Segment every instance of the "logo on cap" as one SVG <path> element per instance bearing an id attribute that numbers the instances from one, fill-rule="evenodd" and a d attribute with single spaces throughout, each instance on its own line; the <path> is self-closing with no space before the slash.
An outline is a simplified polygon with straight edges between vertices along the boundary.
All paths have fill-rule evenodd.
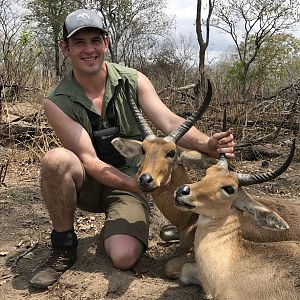
<path id="1" fill-rule="evenodd" d="M 81 20 L 90 19 L 90 16 L 86 13 L 81 13 L 77 16 L 77 20 L 83 19 Z"/>

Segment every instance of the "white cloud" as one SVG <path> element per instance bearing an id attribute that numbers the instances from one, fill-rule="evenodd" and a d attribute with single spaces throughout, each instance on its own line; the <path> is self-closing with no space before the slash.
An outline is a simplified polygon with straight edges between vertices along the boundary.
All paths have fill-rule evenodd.
<path id="1" fill-rule="evenodd" d="M 183 33 L 188 33 L 195 32 L 195 27 L 196 11 L 197 1 L 195 0 L 184 0 L 186 1 L 178 0 L 169 0 L 168 5 L 167 11 L 170 16 L 174 16 L 175 17 L 176 25 L 176 32 Z"/>

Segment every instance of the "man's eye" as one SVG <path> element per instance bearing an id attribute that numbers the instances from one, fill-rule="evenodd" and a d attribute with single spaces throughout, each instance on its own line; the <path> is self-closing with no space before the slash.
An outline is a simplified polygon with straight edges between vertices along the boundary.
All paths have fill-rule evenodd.
<path id="1" fill-rule="evenodd" d="M 169 151 L 166 155 L 166 157 L 174 158 L 175 157 L 176 151 L 174 150 Z"/>
<path id="2" fill-rule="evenodd" d="M 98 40 L 93 40 L 93 43 L 98 45 L 101 44 L 102 41 L 100 39 Z"/>

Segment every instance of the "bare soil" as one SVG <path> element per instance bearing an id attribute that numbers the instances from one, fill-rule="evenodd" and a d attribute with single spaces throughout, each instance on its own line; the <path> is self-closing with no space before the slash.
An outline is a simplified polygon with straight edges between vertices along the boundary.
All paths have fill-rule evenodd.
<path id="1" fill-rule="evenodd" d="M 125 272 L 115 269 L 110 260 L 105 254 L 102 244 L 101 231 L 104 219 L 102 214 L 91 214 L 77 210 L 75 228 L 79 238 L 78 260 L 72 268 L 63 274 L 59 281 L 48 289 L 41 291 L 30 288 L 28 282 L 34 271 L 46 259 L 49 254 L 51 223 L 42 200 L 39 182 L 39 162 L 32 162 L 32 157 L 29 152 L 18 150 L 15 154 L 9 166 L 7 175 L 5 180 L 6 186 L 0 186 L 0 299 L 7 300 L 30 299 L 44 300 L 75 299 L 203 299 L 204 294 L 199 286 L 184 286 L 178 281 L 169 281 L 164 274 L 164 266 L 167 260 L 173 256 L 178 247 L 178 243 L 166 243 L 159 239 L 159 229 L 167 222 L 154 205 L 152 209 L 152 220 L 149 245 L 149 249 L 143 256 L 133 270 Z M 249 188 L 250 193 L 260 196 L 265 194 L 277 196 L 286 202 L 291 197 L 300 203 L 300 191 L 299 160 L 294 160 L 287 172 L 274 181 Z M 236 162 L 237 170 L 242 171 L 267 171 L 262 166 L 262 160 L 251 162 L 247 161 Z M 285 158 L 281 156 L 269 162 L 269 168 Z M 286 149 L 279 147 L 281 153 Z"/>

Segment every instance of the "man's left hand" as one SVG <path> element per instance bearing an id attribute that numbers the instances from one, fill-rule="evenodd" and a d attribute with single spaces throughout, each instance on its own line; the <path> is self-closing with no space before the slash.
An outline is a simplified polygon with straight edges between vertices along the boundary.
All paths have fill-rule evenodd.
<path id="1" fill-rule="evenodd" d="M 227 130 L 226 132 L 222 132 L 216 133 L 208 140 L 208 147 L 211 152 L 212 156 L 219 157 L 220 154 L 224 154 L 228 158 L 234 158 L 234 148 L 235 144 L 233 140 L 234 140 L 234 138 L 231 130 Z"/>

